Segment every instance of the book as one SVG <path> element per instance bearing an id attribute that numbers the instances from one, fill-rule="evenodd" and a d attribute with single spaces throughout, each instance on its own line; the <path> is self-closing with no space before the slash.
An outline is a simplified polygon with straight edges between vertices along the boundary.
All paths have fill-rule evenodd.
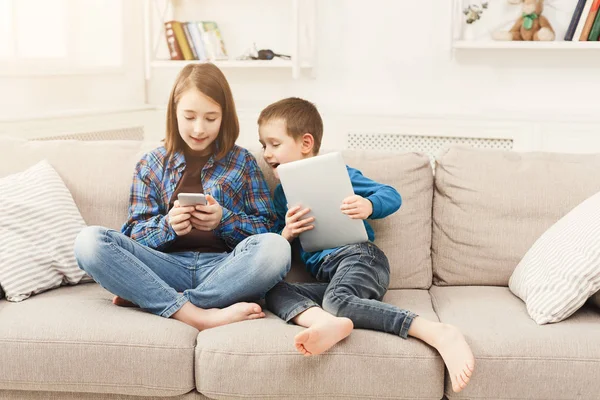
<path id="1" fill-rule="evenodd" d="M 169 52 L 170 58 L 172 60 L 184 60 L 184 58 L 174 33 L 172 23 L 170 22 L 165 22 L 164 26 L 165 28 L 165 35 Z"/>
<path id="2" fill-rule="evenodd" d="M 181 22 L 181 26 L 183 30 L 188 44 L 192 53 L 193 59 L 194 60 L 199 60 L 197 52 L 193 42 L 192 39 L 189 29 L 189 23 L 185 22 Z"/>
<path id="3" fill-rule="evenodd" d="M 220 31 L 217 24 L 212 21 L 201 21 L 202 35 L 204 40 L 205 48 L 207 56 L 210 60 L 227 60 L 228 57 L 223 39 Z"/>
<path id="4" fill-rule="evenodd" d="M 581 17 L 584 7 L 586 3 L 586 0 L 578 0 L 569 25 L 564 38 L 565 41 L 572 41 L 579 21 Z"/>
<path id="5" fill-rule="evenodd" d="M 575 41 L 579 41 L 583 31 L 584 26 L 592 6 L 595 0 L 586 0 L 586 2 L 575 31 L 573 38 Z"/>
<path id="6" fill-rule="evenodd" d="M 600 7 L 600 0 L 594 0 L 587 18 L 581 35 L 579 39 L 581 41 L 585 41 L 587 40 L 595 20 L 597 14 Z"/>
<path id="7" fill-rule="evenodd" d="M 180 22 L 178 21 L 168 21 L 171 25 L 177 41 L 181 50 L 184 60 L 194 60 L 193 55 L 188 43 L 184 32 Z"/>
<path id="8" fill-rule="evenodd" d="M 600 11 L 598 12 L 597 12 L 595 20 L 587 40 L 590 41 L 598 41 L 598 40 L 600 36 Z"/>
<path id="9" fill-rule="evenodd" d="M 188 22 L 188 28 L 195 48 L 197 53 L 198 59 L 203 61 L 207 60 L 204 43 L 201 31 L 199 27 L 200 22 Z"/>

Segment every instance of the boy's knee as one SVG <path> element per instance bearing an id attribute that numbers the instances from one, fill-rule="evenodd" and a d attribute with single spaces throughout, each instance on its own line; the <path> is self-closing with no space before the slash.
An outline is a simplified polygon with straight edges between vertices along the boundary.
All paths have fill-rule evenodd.
<path id="1" fill-rule="evenodd" d="M 344 305 L 346 304 L 350 296 L 350 294 L 342 288 L 336 287 L 336 289 L 329 292 L 324 296 L 322 304 L 322 308 L 329 313 L 336 316 L 343 316 Z"/>

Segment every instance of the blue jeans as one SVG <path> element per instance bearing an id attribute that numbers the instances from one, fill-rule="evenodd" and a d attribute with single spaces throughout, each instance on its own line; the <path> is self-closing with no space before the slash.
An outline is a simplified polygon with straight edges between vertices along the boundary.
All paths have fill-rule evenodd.
<path id="1" fill-rule="evenodd" d="M 149 248 L 114 230 L 92 225 L 81 231 L 75 242 L 75 254 L 80 267 L 98 283 L 112 293 L 132 302 L 151 313 L 168 318 L 182 307 L 188 301 L 199 308 L 222 308 L 241 301 L 255 301 L 263 298 L 267 291 L 284 278 L 291 265 L 290 247 L 288 242 L 279 235 L 268 233 L 251 236 L 240 242 L 231 253 L 201 253 L 193 252 L 165 253 Z"/>
<path id="2" fill-rule="evenodd" d="M 287 322 L 309 308 L 319 306 L 331 314 L 340 317 L 346 317 L 353 321 L 355 328 L 370 329 L 394 334 L 407 339 L 409 328 L 416 314 L 381 301 L 389 286 L 389 263 L 384 253 L 372 242 L 344 246 L 325 257 L 318 271 L 316 278 L 321 283 L 301 283 L 293 284 L 281 281 L 266 294 L 267 308 Z"/>

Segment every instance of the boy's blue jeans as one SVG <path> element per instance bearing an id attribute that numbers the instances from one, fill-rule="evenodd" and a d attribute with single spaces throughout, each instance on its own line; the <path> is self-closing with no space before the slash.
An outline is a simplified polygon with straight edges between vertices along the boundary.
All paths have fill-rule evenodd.
<path id="1" fill-rule="evenodd" d="M 291 264 L 290 247 L 288 242 L 279 235 L 268 233 L 251 236 L 240 242 L 231 253 L 201 253 L 193 252 L 165 253 L 149 248 L 114 230 L 92 225 L 81 231 L 75 242 L 75 254 L 80 267 L 98 283 L 112 293 L 132 302 L 151 313 L 168 318 L 189 301 L 199 308 L 223 308 L 241 301 L 255 301 L 260 299 L 288 273 Z"/>
<path id="2" fill-rule="evenodd" d="M 371 242 L 357 244 L 344 246 L 325 257 L 318 271 L 316 278 L 320 283 L 299 283 L 293 284 L 281 281 L 266 294 L 266 303 L 268 309 L 287 322 L 309 308 L 319 306 L 332 315 L 349 318 L 354 324 L 354 328 L 370 329 L 394 334 L 406 339 L 409 328 L 416 314 L 381 301 L 388 288 L 390 271 L 388 259 L 383 252 Z"/>

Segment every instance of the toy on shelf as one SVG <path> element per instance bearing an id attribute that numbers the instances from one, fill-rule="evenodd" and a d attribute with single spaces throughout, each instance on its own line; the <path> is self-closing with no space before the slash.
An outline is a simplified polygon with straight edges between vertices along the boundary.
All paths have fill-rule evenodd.
<path id="1" fill-rule="evenodd" d="M 555 33 L 548 19 L 542 15 L 544 4 L 544 0 L 522 0 L 522 14 L 509 31 L 502 31 L 494 32 L 492 36 L 494 40 L 507 41 L 553 41 L 555 38 Z M 508 0 L 511 4 L 515 4 L 515 0 Z"/>

